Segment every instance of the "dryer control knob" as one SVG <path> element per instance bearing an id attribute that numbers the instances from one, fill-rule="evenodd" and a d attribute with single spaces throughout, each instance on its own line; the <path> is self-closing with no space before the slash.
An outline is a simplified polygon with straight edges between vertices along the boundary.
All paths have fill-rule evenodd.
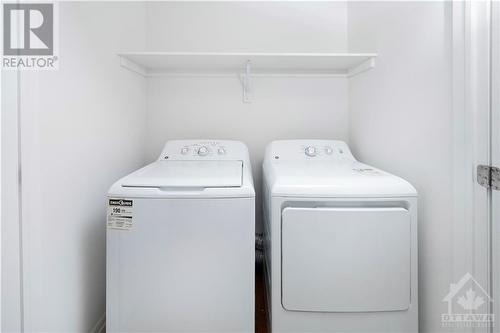
<path id="1" fill-rule="evenodd" d="M 205 156 L 209 153 L 209 149 L 205 146 L 203 146 L 198 149 L 198 155 L 201 156 Z"/>
<path id="2" fill-rule="evenodd" d="M 313 146 L 309 146 L 305 148 L 305 154 L 310 157 L 313 157 L 317 155 L 317 152 L 315 147 Z"/>

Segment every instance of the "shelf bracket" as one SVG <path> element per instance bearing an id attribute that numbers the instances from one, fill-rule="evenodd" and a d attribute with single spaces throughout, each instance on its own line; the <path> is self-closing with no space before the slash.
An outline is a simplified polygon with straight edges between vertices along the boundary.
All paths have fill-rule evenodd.
<path id="1" fill-rule="evenodd" d="M 148 72 L 146 68 L 124 57 L 120 56 L 120 65 L 123 67 L 144 77 L 148 77 Z"/>
<path id="2" fill-rule="evenodd" d="M 359 74 L 367 71 L 374 68 L 375 66 L 375 58 L 373 57 L 369 59 L 368 59 L 360 64 L 352 68 L 348 69 L 347 74 L 346 76 L 349 78 L 355 76 Z"/>
<path id="3" fill-rule="evenodd" d="M 243 91 L 243 102 L 246 103 L 251 103 L 252 101 L 252 94 L 251 73 L 251 63 L 248 59 L 245 66 L 245 71 L 241 78 Z"/>

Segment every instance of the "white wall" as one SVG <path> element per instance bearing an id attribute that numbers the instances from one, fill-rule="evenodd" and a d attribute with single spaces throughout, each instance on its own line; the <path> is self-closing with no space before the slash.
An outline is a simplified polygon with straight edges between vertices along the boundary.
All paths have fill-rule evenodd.
<path id="1" fill-rule="evenodd" d="M 265 147 L 271 140 L 293 138 L 317 138 L 348 139 L 347 82 L 345 78 L 269 78 L 258 77 L 253 80 L 253 103 L 243 104 L 240 80 L 236 76 L 227 78 L 205 77 L 200 78 L 186 77 L 158 77 L 148 79 L 148 121 L 147 142 L 148 160 L 156 159 L 165 141 L 172 139 L 196 138 L 234 139 L 243 141 L 249 146 L 257 194 L 257 231 L 261 226 L 260 192 L 261 182 L 261 167 Z M 252 3 L 239 2 L 235 3 L 172 3 L 149 3 L 147 9 L 147 45 L 150 50 L 161 51 L 186 51 L 315 52 L 345 52 L 347 45 L 347 30 L 346 3 L 340 2 L 326 3 L 284 2 Z"/>
<path id="2" fill-rule="evenodd" d="M 419 190 L 419 266 L 420 326 L 421 332 L 439 332 L 445 330 L 441 327 L 440 316 L 446 309 L 442 299 L 447 294 L 451 278 L 453 259 L 452 246 L 453 214 L 452 189 L 452 154 L 453 124 L 451 102 L 451 4 L 436 2 L 353 2 L 348 5 L 349 27 L 349 51 L 376 51 L 380 55 L 375 69 L 351 79 L 349 86 L 350 118 L 350 141 L 355 154 L 360 160 L 399 175 L 410 181 Z"/>
<path id="3" fill-rule="evenodd" d="M 256 52 L 339 52 L 347 50 L 347 6 L 345 2 L 316 3 L 304 2 L 200 2 L 153 2 L 147 4 L 147 47 L 153 51 L 171 51 Z"/>
<path id="4" fill-rule="evenodd" d="M 92 3 L 60 3 L 60 67 L 59 71 L 23 73 L 21 80 L 23 191 L 23 222 L 24 300 L 25 330 L 39 332 L 88 332 L 105 312 L 105 198 L 108 187 L 116 180 L 144 163 L 145 113 L 145 79 L 120 67 L 116 53 L 123 49 L 144 47 L 145 5 L 140 3 Z"/>

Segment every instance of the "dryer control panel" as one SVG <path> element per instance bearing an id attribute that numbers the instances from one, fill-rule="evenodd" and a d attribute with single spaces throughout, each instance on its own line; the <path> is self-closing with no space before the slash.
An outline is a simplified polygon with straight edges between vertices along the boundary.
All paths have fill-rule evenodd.
<path id="1" fill-rule="evenodd" d="M 241 160 L 248 153 L 246 147 L 241 142 L 226 140 L 176 140 L 167 142 L 159 158 L 161 160 L 169 159 L 178 160 Z"/>
<path id="2" fill-rule="evenodd" d="M 282 141 L 274 141 L 269 147 L 267 153 L 270 158 L 277 160 L 349 160 L 353 161 L 355 160 L 351 153 L 349 148 L 345 142 L 334 140 L 284 140 Z"/>

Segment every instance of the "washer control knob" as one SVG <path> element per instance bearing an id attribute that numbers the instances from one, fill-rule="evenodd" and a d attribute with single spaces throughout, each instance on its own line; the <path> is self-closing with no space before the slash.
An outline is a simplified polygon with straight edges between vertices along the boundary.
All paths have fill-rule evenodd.
<path id="1" fill-rule="evenodd" d="M 325 146 L 325 152 L 327 155 L 331 155 L 333 153 L 333 149 L 331 147 L 327 146 L 326 148 Z"/>
<path id="2" fill-rule="evenodd" d="M 209 153 L 209 149 L 205 146 L 201 146 L 198 150 L 198 155 L 201 156 L 205 156 Z"/>
<path id="3" fill-rule="evenodd" d="M 224 148 L 220 147 L 219 149 L 218 147 L 218 154 L 220 155 L 224 155 L 226 154 L 226 150 Z"/>
<path id="4" fill-rule="evenodd" d="M 305 154 L 310 157 L 313 157 L 317 155 L 317 152 L 315 147 L 313 146 L 309 146 L 305 148 Z"/>
<path id="5" fill-rule="evenodd" d="M 187 147 L 183 147 L 181 150 L 181 154 L 184 155 L 188 154 L 189 150 L 189 148 Z"/>

